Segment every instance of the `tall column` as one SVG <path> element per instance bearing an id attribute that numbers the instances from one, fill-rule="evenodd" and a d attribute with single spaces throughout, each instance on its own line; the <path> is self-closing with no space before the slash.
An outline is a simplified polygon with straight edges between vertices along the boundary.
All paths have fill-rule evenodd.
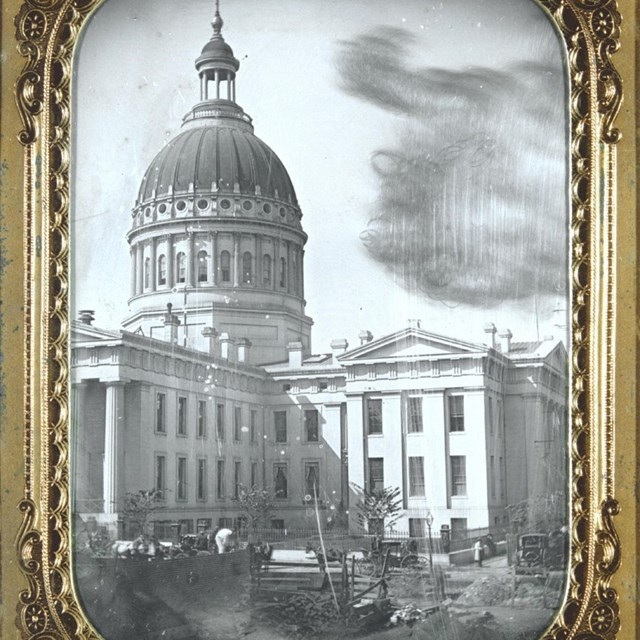
<path id="1" fill-rule="evenodd" d="M 299 268 L 300 297 L 304 300 L 305 295 L 304 284 L 304 249 L 301 248 L 299 252 L 300 259 Z"/>
<path id="2" fill-rule="evenodd" d="M 123 438 L 124 408 L 124 382 L 117 381 L 107 383 L 106 390 L 105 430 L 104 454 L 103 483 L 104 513 L 109 514 L 116 513 L 118 508 L 119 488 L 123 485 L 124 471 L 121 463 L 124 443 Z"/>
<path id="3" fill-rule="evenodd" d="M 232 97 L 231 99 L 235 102 L 236 100 L 236 90 L 235 75 L 231 81 Z"/>
<path id="4" fill-rule="evenodd" d="M 217 236 L 217 232 L 213 231 L 210 236 L 210 239 L 212 268 L 211 272 L 212 274 L 212 282 L 214 286 L 218 284 L 218 255 Z"/>
<path id="5" fill-rule="evenodd" d="M 214 75 L 216 88 L 216 99 L 220 99 L 220 76 L 219 71 L 216 70 Z"/>
<path id="6" fill-rule="evenodd" d="M 169 235 L 167 238 L 167 264 L 166 262 L 167 270 L 167 286 L 170 290 L 174 285 L 174 249 L 173 236 Z"/>
<path id="7" fill-rule="evenodd" d="M 87 450 L 90 445 L 86 438 L 87 432 L 84 425 L 87 382 L 79 382 L 72 385 L 72 414 L 71 431 L 72 435 L 71 442 L 71 463 L 72 467 L 71 474 L 73 485 L 76 489 L 73 493 L 73 502 L 72 509 L 77 512 L 96 512 L 96 505 L 88 505 L 86 501 L 91 495 L 89 468 L 89 458 Z"/>
<path id="8" fill-rule="evenodd" d="M 286 241 L 286 254 L 287 258 L 286 273 L 286 289 L 288 293 L 291 293 L 292 287 L 292 280 L 291 276 L 292 272 L 291 247 L 290 241 Z"/>
<path id="9" fill-rule="evenodd" d="M 239 287 L 240 278 L 239 278 L 241 269 L 240 268 L 240 236 L 238 233 L 234 233 L 233 238 L 234 242 L 233 247 L 233 255 L 232 259 L 233 267 L 233 287 Z"/>
<path id="10" fill-rule="evenodd" d="M 204 74 L 201 77 L 201 100 L 204 100 L 203 101 L 208 99 L 208 84 L 206 74 L 202 73 Z"/>
<path id="11" fill-rule="evenodd" d="M 280 248 L 281 242 L 280 238 L 274 238 L 273 241 L 274 250 L 273 255 L 273 289 L 278 290 L 280 286 L 280 275 L 281 271 L 280 264 Z"/>
<path id="12" fill-rule="evenodd" d="M 263 288 L 264 284 L 263 280 L 262 257 L 262 236 L 256 233 L 255 240 L 255 284 L 257 288 Z"/>
<path id="13" fill-rule="evenodd" d="M 138 294 L 142 294 L 144 291 L 144 282 L 143 278 L 144 274 L 144 252 L 143 243 L 139 242 L 136 246 L 136 290 Z"/>
<path id="14" fill-rule="evenodd" d="M 189 233 L 187 237 L 187 274 L 186 281 L 189 287 L 195 287 L 195 275 L 197 258 L 195 248 L 195 233 Z"/>
<path id="15" fill-rule="evenodd" d="M 152 291 L 156 291 L 157 285 L 157 239 L 152 237 L 150 247 L 150 287 Z"/>
<path id="16" fill-rule="evenodd" d="M 136 296 L 136 264 L 137 256 L 135 246 L 132 246 L 130 249 L 131 266 L 130 267 L 130 293 L 131 297 Z"/>

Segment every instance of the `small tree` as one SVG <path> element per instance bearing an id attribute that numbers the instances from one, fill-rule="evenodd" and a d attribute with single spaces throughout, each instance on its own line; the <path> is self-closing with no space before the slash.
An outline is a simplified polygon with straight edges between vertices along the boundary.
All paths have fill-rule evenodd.
<path id="1" fill-rule="evenodd" d="M 139 490 L 137 493 L 129 492 L 125 494 L 122 515 L 129 526 L 135 529 L 136 533 L 149 533 L 150 516 L 159 508 L 162 495 L 161 491 L 154 489 L 148 490 Z"/>
<path id="2" fill-rule="evenodd" d="M 255 486 L 249 488 L 243 485 L 239 485 L 238 495 L 232 497 L 232 501 L 238 505 L 246 519 L 250 532 L 256 527 L 261 525 L 265 526 L 272 513 L 274 506 L 273 498 L 271 494 L 268 490 L 259 488 Z"/>
<path id="3" fill-rule="evenodd" d="M 401 489 L 397 487 L 378 489 L 370 492 L 365 490 L 363 492 L 363 497 L 357 505 L 358 512 L 357 517 L 358 521 L 361 525 L 366 526 L 369 532 L 383 537 L 385 528 L 392 529 L 400 515 L 402 501 L 400 497 Z"/>

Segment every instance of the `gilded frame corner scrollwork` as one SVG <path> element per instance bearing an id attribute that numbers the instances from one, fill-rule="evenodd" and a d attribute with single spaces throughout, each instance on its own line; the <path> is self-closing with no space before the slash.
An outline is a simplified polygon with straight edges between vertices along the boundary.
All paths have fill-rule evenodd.
<path id="1" fill-rule="evenodd" d="M 26 471 L 21 529 L 17 539 L 17 554 L 28 587 L 18 595 L 17 624 L 24 638 L 97 637 L 74 592 L 70 566 L 69 427 L 69 375 L 68 364 L 69 322 L 69 171 L 71 151 L 71 82 L 73 53 L 83 25 L 102 0 L 26 0 L 14 20 L 19 50 L 26 62 L 16 84 L 16 104 L 23 126 L 18 138 L 24 149 L 25 273 L 25 431 L 24 448 Z M 540 0 L 567 45 L 570 84 L 572 292 L 572 436 L 571 563 L 568 593 L 561 610 L 543 638 L 548 639 L 613 640 L 620 626 L 618 596 L 610 582 L 620 563 L 620 544 L 614 521 L 620 509 L 614 495 L 613 407 L 614 331 L 616 146 L 621 137 L 615 121 L 622 104 L 622 84 L 612 56 L 619 49 L 621 16 L 614 0 Z"/>

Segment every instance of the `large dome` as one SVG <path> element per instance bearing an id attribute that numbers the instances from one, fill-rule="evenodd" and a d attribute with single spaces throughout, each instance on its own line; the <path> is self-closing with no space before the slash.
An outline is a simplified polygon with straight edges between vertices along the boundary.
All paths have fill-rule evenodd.
<path id="1" fill-rule="evenodd" d="M 221 126 L 219 122 L 212 122 L 207 126 L 200 126 L 182 131 L 163 148 L 152 161 L 143 178 L 138 197 L 138 203 L 194 189 L 196 193 L 213 191 L 236 193 L 253 196 L 257 193 L 297 206 L 295 190 L 283 164 L 272 149 L 246 128 L 234 126 Z"/>

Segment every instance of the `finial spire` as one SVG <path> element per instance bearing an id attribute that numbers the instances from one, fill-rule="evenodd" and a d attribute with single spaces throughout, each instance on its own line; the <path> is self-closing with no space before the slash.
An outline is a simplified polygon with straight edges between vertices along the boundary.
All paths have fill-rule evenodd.
<path id="1" fill-rule="evenodd" d="M 219 0 L 216 0 L 215 4 L 216 8 L 213 21 L 212 20 L 212 25 L 214 32 L 213 38 L 221 38 L 221 30 L 224 23 L 221 17 L 219 9 Z"/>

